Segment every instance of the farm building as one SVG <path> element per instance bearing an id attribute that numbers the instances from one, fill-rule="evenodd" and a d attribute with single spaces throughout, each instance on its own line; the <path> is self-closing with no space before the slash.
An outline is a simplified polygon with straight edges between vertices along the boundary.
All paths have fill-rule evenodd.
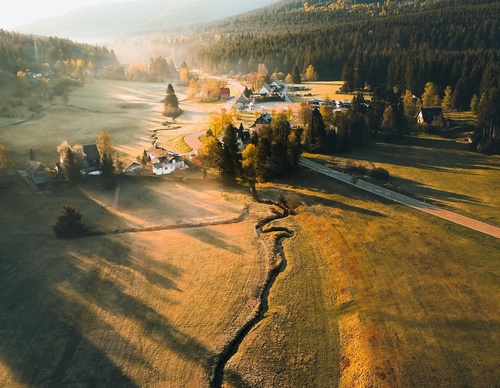
<path id="1" fill-rule="evenodd" d="M 443 112 L 441 108 L 421 108 L 417 116 L 417 122 L 420 124 L 425 124 L 444 127 L 446 126 L 446 120 L 444 117 Z"/>
<path id="2" fill-rule="evenodd" d="M 46 186 L 48 182 L 46 170 L 47 168 L 45 165 L 38 161 L 30 160 L 26 168 L 26 175 L 28 179 L 34 183 L 37 187 L 41 187 Z"/>
<path id="3" fill-rule="evenodd" d="M 100 155 L 96 144 L 89 145 L 83 145 L 83 150 L 85 157 L 84 161 L 86 165 L 86 172 L 90 175 L 100 175 L 101 173 Z"/>
<path id="4" fill-rule="evenodd" d="M 136 161 L 130 159 L 126 159 L 123 164 L 123 171 L 124 173 L 129 172 L 133 172 L 138 170 L 142 167 L 140 163 Z"/>

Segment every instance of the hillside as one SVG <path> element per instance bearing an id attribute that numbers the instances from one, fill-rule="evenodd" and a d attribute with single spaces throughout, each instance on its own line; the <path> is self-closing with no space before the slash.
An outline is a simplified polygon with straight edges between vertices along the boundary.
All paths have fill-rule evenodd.
<path id="1" fill-rule="evenodd" d="M 188 0 L 181 2 L 167 2 L 160 0 L 149 0 L 147 1 L 127 1 L 116 3 L 88 6 L 61 16 L 42 20 L 29 24 L 18 29 L 19 32 L 41 35 L 65 37 L 75 40 L 90 42 L 100 42 L 131 37 L 159 31 L 171 31 L 180 29 L 197 23 L 208 22 L 242 13 L 275 3 L 277 0 L 256 0 L 252 2 L 237 3 L 227 0 L 218 1 L 212 0 L 200 3 L 195 0 Z"/>

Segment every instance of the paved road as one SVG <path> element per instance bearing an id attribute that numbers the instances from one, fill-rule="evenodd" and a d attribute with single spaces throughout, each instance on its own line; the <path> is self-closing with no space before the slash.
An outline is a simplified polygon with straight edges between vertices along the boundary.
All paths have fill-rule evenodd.
<path id="1" fill-rule="evenodd" d="M 362 180 L 356 179 L 351 176 L 326 167 L 307 159 L 302 158 L 300 162 L 302 166 L 306 167 L 325 175 L 369 192 L 386 198 L 393 201 L 400 203 L 458 224 L 478 231 L 495 237 L 500 238 L 500 228 L 468 217 L 463 216 L 453 212 L 445 210 L 437 206 L 423 202 L 370 183 Z"/>

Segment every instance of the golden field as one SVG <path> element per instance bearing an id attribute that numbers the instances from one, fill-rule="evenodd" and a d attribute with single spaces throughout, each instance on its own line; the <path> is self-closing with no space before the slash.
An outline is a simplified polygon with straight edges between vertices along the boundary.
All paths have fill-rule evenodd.
<path id="1" fill-rule="evenodd" d="M 61 186 L 35 192 L 18 177 L 12 178 L 14 184 L 0 191 L 0 381 L 9 387 L 64 386 L 195 387 L 214 386 L 213 370 L 243 326 L 256 314 L 267 279 L 272 255 L 269 235 L 256 233 L 256 223 L 278 211 L 275 207 L 254 202 L 245 187 L 225 184 L 213 178 L 201 179 L 201 172 L 192 167 L 177 175 L 162 177 L 119 177 L 116 189 L 101 191 L 95 179 L 87 179 L 77 188 Z M 282 241 L 285 259 L 265 300 L 264 318 L 252 326 L 226 364 L 221 385 L 227 387 L 337 387 L 494 386 L 499 380 L 499 324 L 500 244 L 498 240 L 371 195 L 304 169 L 272 184 L 258 185 L 260 196 L 276 200 L 282 194 L 298 205 L 295 214 L 268 224 L 293 230 L 293 236 Z M 180 103 L 186 114 L 171 130 L 162 125 L 161 106 L 165 85 L 95 81 L 71 93 L 68 106 L 57 102 L 40 118 L 13 125 L 11 121 L 0 121 L 0 142 L 8 146 L 19 166 L 26 162 L 29 148 L 34 148 L 38 159 L 50 166 L 57 161 L 55 149 L 62 140 L 83 144 L 93 142 L 101 130 L 108 130 L 122 157 L 136 157 L 152 142 L 152 133 L 160 128 L 158 140 L 166 148 L 174 147 L 185 134 L 202 131 L 215 104 Z M 367 160 L 390 171 L 394 188 L 498 225 L 498 158 L 473 154 L 437 139 L 417 139 L 411 145 L 379 145 L 338 157 Z M 99 235 L 71 240 L 56 239 L 51 229 L 63 204 L 76 207 L 83 215 L 83 223 Z M 322 161 L 335 167 L 339 160 L 328 158 Z"/>

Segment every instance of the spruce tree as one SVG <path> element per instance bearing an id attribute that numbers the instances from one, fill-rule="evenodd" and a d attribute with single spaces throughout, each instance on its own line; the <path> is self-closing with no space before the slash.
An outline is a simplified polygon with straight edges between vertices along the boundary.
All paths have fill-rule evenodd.
<path id="1" fill-rule="evenodd" d="M 220 163 L 220 171 L 222 176 L 226 178 L 235 178 L 240 171 L 240 158 L 238 154 L 238 148 L 236 130 L 231 123 L 226 128 L 222 140 L 222 153 Z"/>
<path id="2" fill-rule="evenodd" d="M 293 68 L 292 73 L 292 80 L 294 84 L 301 84 L 302 82 L 301 78 L 300 71 L 297 65 L 296 64 Z"/>

